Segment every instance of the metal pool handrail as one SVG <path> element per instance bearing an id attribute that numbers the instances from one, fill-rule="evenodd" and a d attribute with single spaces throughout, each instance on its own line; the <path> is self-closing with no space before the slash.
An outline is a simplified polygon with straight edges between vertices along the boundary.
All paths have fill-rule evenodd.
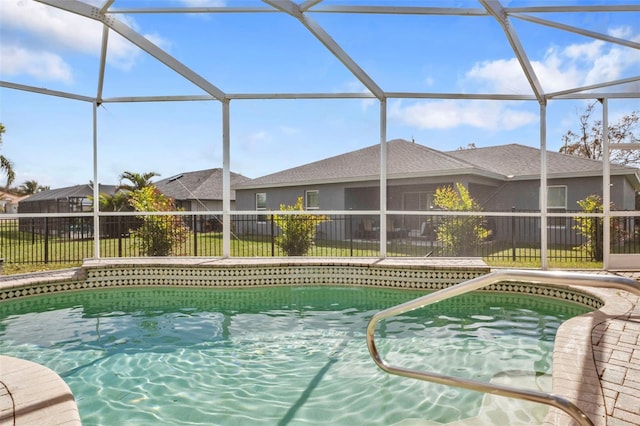
<path id="1" fill-rule="evenodd" d="M 593 426 L 592 422 L 584 412 L 569 400 L 561 396 L 550 393 L 521 389 L 503 385 L 421 371 L 390 365 L 383 360 L 376 346 L 374 339 L 374 334 L 377 324 L 382 320 L 450 298 L 500 282 L 510 281 L 556 285 L 576 285 L 592 287 L 608 288 L 624 290 L 640 296 L 640 284 L 633 279 L 617 276 L 553 271 L 517 270 L 500 270 L 469 280 L 381 311 L 373 315 L 367 326 L 367 344 L 371 357 L 380 368 L 388 373 L 430 382 L 513 398 L 550 405 L 567 413 L 582 426 Z"/>

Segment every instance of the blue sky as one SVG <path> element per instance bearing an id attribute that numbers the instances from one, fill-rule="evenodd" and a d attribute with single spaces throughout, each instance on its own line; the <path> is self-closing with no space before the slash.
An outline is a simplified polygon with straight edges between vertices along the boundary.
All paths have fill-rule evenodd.
<path id="1" fill-rule="evenodd" d="M 366 93 L 364 85 L 294 18 L 281 13 L 149 14 L 130 13 L 113 15 L 226 93 Z M 400 92 L 532 94 L 501 27 L 492 17 L 464 16 L 451 17 L 315 13 L 309 14 L 384 91 Z M 375 99 L 305 100 L 236 100 L 231 100 L 231 170 L 252 178 L 379 143 L 379 105 Z M 122 171 L 155 171 L 165 178 L 186 171 L 222 167 L 222 108 L 218 101 L 105 104 L 98 109 L 98 170 L 100 183 L 116 184 Z M 95 97 L 97 92 L 102 25 L 93 21 L 28 0 L 1 0 L 0 5 L 0 77 L 2 81 Z M 89 182 L 93 177 L 92 104 L 4 88 L 0 88 L 0 120 L 6 127 L 1 154 L 13 161 L 17 175 L 14 186 L 31 179 L 54 188 Z M 514 143 L 539 147 L 539 104 L 535 101 L 496 101 L 388 99 L 387 139 L 402 138 L 441 150 L 452 150 L 473 143 L 478 147 Z M 640 50 L 519 20 L 511 20 L 546 93 L 640 75 Z M 201 95 L 205 92 L 126 40 L 111 31 L 102 97 L 165 95 Z M 615 13 L 540 14 L 535 16 L 640 43 L 640 12 L 619 12 Z M 578 115 L 584 108 L 585 100 L 548 102 L 547 148 L 557 150 L 567 129 L 577 130 Z M 258 1 L 174 1 L 116 0 L 112 9 L 136 7 L 218 6 L 222 5 L 270 7 Z M 388 1 L 366 2 L 375 5 L 411 5 L 483 7 L 476 1 Z M 640 100 L 610 100 L 610 121 L 640 108 Z M 526 1 L 504 1 L 505 6 L 516 7 L 533 4 Z M 548 0 L 536 4 L 591 4 L 595 2 L 557 2 Z M 328 0 L 319 5 L 345 4 Z M 623 1 L 618 4 L 638 4 L 638 1 Z"/>

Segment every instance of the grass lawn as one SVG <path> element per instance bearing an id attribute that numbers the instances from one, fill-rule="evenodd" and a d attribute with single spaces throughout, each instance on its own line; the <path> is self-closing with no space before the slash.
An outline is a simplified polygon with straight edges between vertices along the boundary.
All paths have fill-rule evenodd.
<path id="1" fill-rule="evenodd" d="M 43 240 L 39 239 L 32 241 L 29 234 L 26 242 L 24 237 L 19 245 L 19 239 L 8 240 L 3 238 L 0 242 L 0 249 L 5 260 L 1 274 L 12 274 L 69 268 L 80 266 L 83 258 L 93 258 L 93 240 L 67 240 L 50 238 L 46 256 L 49 261 L 45 262 L 45 249 Z M 309 252 L 308 257 L 379 257 L 379 248 L 377 242 L 354 242 L 318 241 Z M 516 249 L 516 261 L 512 260 L 512 249 L 496 250 L 483 258 L 488 265 L 494 267 L 523 268 L 540 268 L 540 248 L 520 247 Z M 197 234 L 197 240 L 191 235 L 175 254 L 179 256 L 191 256 L 218 257 L 222 256 L 222 235 L 218 233 Z M 284 252 L 270 242 L 249 238 L 237 239 L 233 238 L 231 242 L 231 257 L 284 257 Z M 550 249 L 548 253 L 548 266 L 552 268 L 585 269 L 602 269 L 602 262 L 579 260 L 582 255 L 574 250 Z M 141 256 L 134 238 L 100 240 L 101 257 L 136 257 Z M 393 241 L 388 247 L 388 257 L 418 257 L 443 255 L 438 248 L 412 246 Z"/>
<path id="2" fill-rule="evenodd" d="M 4 259 L 2 274 L 11 274 L 59 269 L 80 266 L 83 259 L 94 257 L 94 243 L 92 238 L 72 239 L 49 236 L 46 244 L 43 235 L 18 231 L 17 220 L 0 222 L 0 258 Z M 539 246 L 516 247 L 515 254 L 509 245 L 492 242 L 482 247 L 477 256 L 482 257 L 489 266 L 515 268 L 541 268 Z M 380 257 L 379 246 L 377 240 L 329 241 L 318 240 L 307 255 L 313 257 Z M 231 242 L 231 257 L 285 257 L 284 252 L 272 242 L 269 236 L 233 236 Z M 190 233 L 186 241 L 177 248 L 174 255 L 183 256 L 222 257 L 222 232 L 209 232 L 207 233 Z M 602 262 L 587 261 L 588 256 L 583 247 L 569 248 L 550 247 L 548 251 L 547 263 L 550 268 L 575 269 L 602 269 Z M 391 240 L 387 247 L 387 257 L 436 257 L 449 255 L 436 245 L 418 245 L 415 241 L 401 240 Z M 140 257 L 139 247 L 134 237 L 128 236 L 120 238 L 100 239 L 100 252 L 102 258 L 121 257 Z M 621 252 L 635 252 L 624 247 Z"/>

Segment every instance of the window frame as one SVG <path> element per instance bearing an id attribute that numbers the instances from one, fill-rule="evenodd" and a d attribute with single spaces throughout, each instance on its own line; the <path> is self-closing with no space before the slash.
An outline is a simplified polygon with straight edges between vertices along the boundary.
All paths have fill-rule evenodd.
<path id="1" fill-rule="evenodd" d="M 547 188 L 547 209 L 552 209 L 559 210 L 561 209 L 566 210 L 567 208 L 567 195 L 568 191 L 567 189 L 567 185 L 548 185 Z M 551 205 L 550 200 L 551 189 L 558 189 L 561 188 L 564 190 L 564 205 L 560 206 L 561 205 Z"/>
<path id="2" fill-rule="evenodd" d="M 557 213 L 566 212 L 567 208 L 567 196 L 568 192 L 567 185 L 547 185 L 547 213 Z M 567 225 L 567 217 L 552 217 L 554 216 L 548 218 L 547 225 L 547 229 L 566 229 Z M 549 197 L 551 189 L 558 189 L 563 187 L 564 191 L 563 199 L 564 197 L 564 206 L 550 204 L 550 197 Z"/>
<path id="3" fill-rule="evenodd" d="M 319 190 L 315 189 L 317 190 L 305 190 L 305 210 L 320 210 Z M 311 207 L 310 203 L 310 199 L 309 195 L 311 194 L 315 194 L 316 205 Z"/>
<path id="4" fill-rule="evenodd" d="M 260 211 L 263 212 L 267 210 L 267 193 L 265 192 L 256 192 L 255 195 L 255 207 L 256 211 Z M 267 221 L 267 215 L 261 214 L 263 215 L 258 215 L 257 220 L 258 223 L 266 223 Z M 260 196 L 264 196 L 264 207 L 260 207 L 258 202 Z"/>
<path id="5" fill-rule="evenodd" d="M 256 192 L 255 195 L 255 210 L 258 211 L 263 211 L 267 210 L 267 193 L 265 192 Z M 259 204 L 259 198 L 262 196 L 264 199 L 264 206 L 261 207 Z"/>

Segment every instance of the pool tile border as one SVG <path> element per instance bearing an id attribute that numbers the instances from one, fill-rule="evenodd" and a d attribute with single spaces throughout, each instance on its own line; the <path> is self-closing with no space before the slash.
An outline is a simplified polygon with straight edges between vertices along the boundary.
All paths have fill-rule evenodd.
<path id="1" fill-rule="evenodd" d="M 77 290 L 117 288 L 132 286 L 214 287 L 227 288 L 277 286 L 329 285 L 367 286 L 431 291 L 438 290 L 472 279 L 490 272 L 490 268 L 479 259 L 387 259 L 383 260 L 361 259 L 334 260 L 301 258 L 297 259 L 244 259 L 240 261 L 224 259 L 203 262 L 199 257 L 189 262 L 186 258 L 176 262 L 155 259 L 115 260 L 99 260 L 87 261 L 81 268 L 49 274 L 17 276 L 12 280 L 0 280 L 0 301 Z M 539 285 L 527 283 L 496 283 L 482 290 L 535 295 L 573 302 L 598 310 L 603 304 L 602 300 L 585 291 L 574 288 Z"/>

